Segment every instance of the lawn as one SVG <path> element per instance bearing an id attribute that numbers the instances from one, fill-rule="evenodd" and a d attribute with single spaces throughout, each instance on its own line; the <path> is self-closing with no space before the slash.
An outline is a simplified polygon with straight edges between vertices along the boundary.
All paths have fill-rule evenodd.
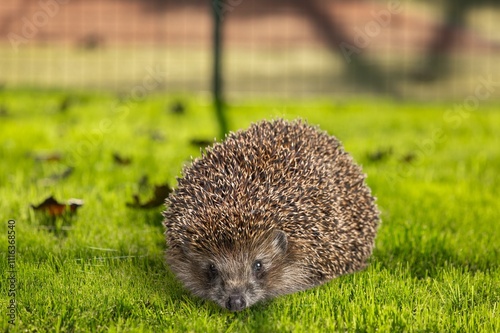
<path id="1" fill-rule="evenodd" d="M 140 95 L 132 92 L 120 95 L 82 91 L 71 92 L 18 89 L 0 91 L 0 219 L 2 223 L 0 269 L 2 273 L 0 326 L 2 331 L 37 332 L 158 332 L 162 331 L 221 332 L 401 332 L 500 332 L 500 206 L 498 202 L 500 183 L 500 104 L 482 102 L 476 110 L 451 113 L 453 104 L 397 102 L 371 99 L 336 102 L 327 99 L 304 101 L 242 100 L 229 106 L 227 113 L 231 129 L 245 128 L 253 121 L 278 117 L 307 119 L 340 139 L 346 148 L 363 167 L 382 213 L 382 221 L 370 266 L 364 271 L 336 279 L 321 287 L 276 299 L 237 313 L 230 313 L 211 303 L 194 298 L 173 277 L 163 259 L 165 245 L 160 213 L 162 208 L 136 209 L 125 206 L 137 193 L 143 203 L 152 196 L 153 186 L 166 183 L 174 186 L 184 164 L 201 153 L 192 140 L 212 140 L 218 133 L 208 98 L 193 96 Z M 75 198 L 85 201 L 75 214 L 52 218 L 30 208 L 52 195 L 60 202 Z M 15 230 L 15 299 L 17 303 L 15 326 L 9 324 L 9 262 L 6 250 L 9 230 Z M 182 114 L 171 112 L 177 102 L 186 108 Z"/>

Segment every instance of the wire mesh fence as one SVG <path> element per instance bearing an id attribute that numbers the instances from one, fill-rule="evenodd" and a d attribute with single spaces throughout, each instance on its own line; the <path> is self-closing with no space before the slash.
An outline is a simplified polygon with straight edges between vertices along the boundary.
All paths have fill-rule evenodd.
<path id="1" fill-rule="evenodd" d="M 447 1 L 435 2 L 394 0 L 388 1 L 296 0 L 222 0 L 217 10 L 222 22 L 224 90 L 228 98 L 246 97 L 305 98 L 320 96 L 335 98 L 370 95 L 422 99 L 460 99 L 473 93 L 481 80 L 490 82 L 490 98 L 499 98 L 500 69 L 497 64 L 500 59 L 500 20 L 499 1 Z M 142 81 L 152 71 L 164 77 L 154 89 L 174 93 L 209 93 L 211 86 L 213 47 L 213 1 L 195 0 L 3 0 L 0 6 L 0 81 L 3 86 L 110 89 L 119 90 Z"/>

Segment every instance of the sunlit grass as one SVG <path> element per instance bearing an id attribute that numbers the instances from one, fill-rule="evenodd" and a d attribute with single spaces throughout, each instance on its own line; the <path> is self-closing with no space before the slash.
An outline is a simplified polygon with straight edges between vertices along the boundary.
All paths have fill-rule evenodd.
<path id="1" fill-rule="evenodd" d="M 444 115 L 450 105 L 398 103 L 378 100 L 354 100 L 337 103 L 326 100 L 305 102 L 243 101 L 227 110 L 232 130 L 246 127 L 253 121 L 272 117 L 304 118 L 337 136 L 363 167 L 381 210 L 383 219 L 371 264 L 365 271 L 336 279 L 321 287 L 277 299 L 234 314 L 190 296 L 174 278 L 163 261 L 165 245 L 159 207 L 150 211 L 129 209 L 125 205 L 139 189 L 138 181 L 145 174 L 153 184 L 168 182 L 173 186 L 183 164 L 192 156 L 199 156 L 199 149 L 190 144 L 191 138 L 212 139 L 218 132 L 208 99 L 201 97 L 151 95 L 145 98 L 133 98 L 129 93 L 118 97 L 104 93 L 21 90 L 3 90 L 0 96 L 0 104 L 7 113 L 0 118 L 0 216 L 2 222 L 1 248 L 7 247 L 7 220 L 16 219 L 17 318 L 15 328 L 9 325 L 5 310 L 0 315 L 1 330 L 23 331 L 122 332 L 192 331 L 197 332 L 325 332 L 329 331 L 434 332 L 494 332 L 500 330 L 498 306 L 500 299 L 500 240 L 498 193 L 500 182 L 500 115 L 496 104 L 482 106 L 457 123 L 450 123 Z M 76 216 L 68 219 L 66 230 L 50 230 L 48 220 L 33 212 L 29 204 L 36 204 L 51 195 L 62 201 L 72 198 L 84 199 L 85 203 Z M 33 154 L 55 151 L 62 153 L 62 161 L 42 162 L 34 160 Z M 49 182 L 47 178 L 64 170 L 69 165 L 75 170 L 67 179 Z M 113 152 L 132 158 L 131 165 L 119 165 L 113 162 Z M 170 105 L 179 100 L 186 106 L 186 114 L 170 113 Z M 0 294 L 3 309 L 9 300 L 7 284 L 1 283 Z M 390 151 L 385 158 L 374 162 L 367 154 L 378 151 Z M 6 252 L 1 251 L 1 272 L 7 272 Z M 144 192 L 141 197 L 146 198 L 152 193 Z"/>

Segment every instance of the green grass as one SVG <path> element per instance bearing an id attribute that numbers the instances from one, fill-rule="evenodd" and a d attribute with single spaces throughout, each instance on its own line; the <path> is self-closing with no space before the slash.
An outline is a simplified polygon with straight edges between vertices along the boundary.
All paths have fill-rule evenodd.
<path id="1" fill-rule="evenodd" d="M 124 99 L 129 107 L 116 108 L 117 97 L 104 93 L 21 90 L 3 90 L 0 96 L 0 104 L 9 114 L 0 118 L 0 218 L 2 222 L 0 264 L 2 275 L 0 329 L 22 332 L 150 332 L 173 331 L 210 332 L 320 332 L 334 331 L 378 332 L 500 332 L 500 233 L 498 195 L 500 184 L 500 115 L 497 104 L 481 105 L 479 109 L 452 123 L 443 116 L 451 104 L 398 103 L 380 100 L 354 100 L 337 103 L 327 100 L 304 102 L 244 101 L 230 107 L 228 114 L 232 129 L 246 128 L 252 121 L 271 117 L 305 118 L 340 138 L 368 175 L 368 182 L 377 197 L 383 219 L 371 264 L 365 271 L 336 279 L 323 286 L 257 305 L 240 313 L 229 313 L 213 304 L 191 297 L 173 277 L 163 259 L 165 246 L 159 208 L 148 211 L 131 209 L 124 206 L 138 190 L 137 181 L 146 173 L 152 183 L 175 182 L 183 164 L 192 156 L 199 156 L 199 150 L 188 143 L 193 138 L 212 139 L 218 131 L 208 100 L 202 97 L 153 95 L 141 100 Z M 86 202 L 76 216 L 59 221 L 57 230 L 50 229 L 53 221 L 34 213 L 30 206 L 53 194 L 58 199 L 81 198 Z M 17 318 L 15 327 L 9 325 L 6 308 L 8 300 L 7 265 L 7 222 L 16 219 Z M 31 153 L 61 151 L 62 162 L 35 162 Z M 178 99 L 185 102 L 187 110 L 185 115 L 168 114 L 168 105 Z M 392 155 L 376 163 L 367 157 L 367 153 L 392 147 Z M 74 166 L 74 172 L 68 178 L 57 181 L 46 181 L 51 174 L 62 172 L 68 166 Z M 113 151 L 134 158 L 131 165 L 115 165 L 112 158 Z M 60 112 L 61 102 L 69 96 L 72 102 L 66 111 Z M 416 157 L 410 164 L 400 161 L 408 153 Z M 164 135 L 165 141 L 151 140 L 151 133 Z M 151 193 L 141 193 L 143 199 Z"/>

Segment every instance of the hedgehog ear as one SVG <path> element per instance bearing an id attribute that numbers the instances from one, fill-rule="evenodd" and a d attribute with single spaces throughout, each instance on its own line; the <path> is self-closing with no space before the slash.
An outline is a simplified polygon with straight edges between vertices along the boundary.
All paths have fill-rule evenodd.
<path id="1" fill-rule="evenodd" d="M 286 251 L 288 247 L 288 242 L 286 233 L 280 230 L 275 230 L 274 232 L 272 244 L 276 247 L 279 251 L 286 252 Z"/>

